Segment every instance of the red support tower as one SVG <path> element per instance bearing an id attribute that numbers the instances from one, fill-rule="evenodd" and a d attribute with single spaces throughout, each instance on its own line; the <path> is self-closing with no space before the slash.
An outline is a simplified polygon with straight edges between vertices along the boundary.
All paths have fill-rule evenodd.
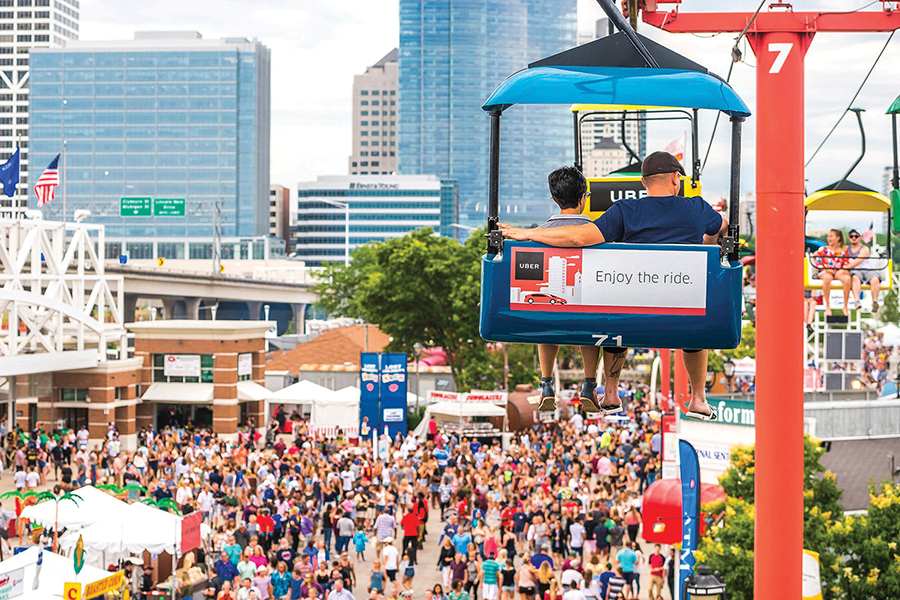
<path id="1" fill-rule="evenodd" d="M 756 478 L 755 599 L 760 600 L 779 598 L 798 600 L 802 597 L 803 499 L 803 312 L 802 308 L 804 237 L 804 58 L 816 32 L 884 32 L 900 29 L 900 10 L 893 10 L 895 2 L 882 2 L 882 10 L 847 13 L 795 12 L 790 4 L 776 0 L 757 14 L 736 12 L 706 13 L 660 12 L 658 4 L 680 4 L 680 0 L 644 0 L 643 21 L 668 32 L 682 33 L 746 32 L 757 59 L 757 107 L 754 115 L 757 130 L 756 183 L 757 213 L 757 289 Z"/>

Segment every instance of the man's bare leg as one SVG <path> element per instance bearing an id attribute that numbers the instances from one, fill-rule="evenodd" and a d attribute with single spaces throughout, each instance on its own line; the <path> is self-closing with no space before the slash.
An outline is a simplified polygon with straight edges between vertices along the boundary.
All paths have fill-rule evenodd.
<path id="1" fill-rule="evenodd" d="M 580 348 L 584 366 L 584 374 L 585 378 L 596 378 L 598 370 L 601 348 L 596 346 L 581 346 Z"/>
<path id="2" fill-rule="evenodd" d="M 559 346 L 554 345 L 538 344 L 538 352 L 540 365 L 541 375 L 542 378 L 548 378 L 553 376 L 553 372 L 558 353 Z"/>
<path id="3" fill-rule="evenodd" d="M 708 350 L 705 349 L 697 352 L 683 352 L 683 362 L 689 378 L 691 390 L 691 398 L 688 409 L 700 413 L 707 414 L 711 414 L 711 410 L 706 400 L 705 389 L 708 359 Z"/>
<path id="4" fill-rule="evenodd" d="M 621 406 L 618 390 L 618 385 L 622 369 L 625 363 L 627 355 L 627 350 L 624 352 L 614 353 L 604 348 L 603 354 L 604 376 L 604 397 L 601 403 L 601 407 Z"/>

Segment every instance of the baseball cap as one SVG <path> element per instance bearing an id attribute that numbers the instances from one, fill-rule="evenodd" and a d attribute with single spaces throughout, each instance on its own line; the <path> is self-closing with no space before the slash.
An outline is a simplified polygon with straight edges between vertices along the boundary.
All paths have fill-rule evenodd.
<path id="1" fill-rule="evenodd" d="M 651 175 L 677 172 L 684 176 L 685 172 L 684 168 L 675 156 L 665 151 L 656 151 L 647 156 L 643 161 L 641 167 L 641 175 L 644 177 Z"/>

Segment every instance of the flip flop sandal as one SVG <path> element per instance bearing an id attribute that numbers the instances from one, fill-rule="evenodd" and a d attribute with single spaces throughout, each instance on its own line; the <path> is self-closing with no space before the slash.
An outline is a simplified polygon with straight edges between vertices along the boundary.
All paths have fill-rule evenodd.
<path id="1" fill-rule="evenodd" d="M 600 406 L 600 409 L 603 414 L 608 416 L 623 412 L 623 407 L 621 403 L 617 405 L 609 406 Z"/>
<path id="2" fill-rule="evenodd" d="M 700 420 L 705 421 L 717 421 L 717 412 L 715 408 L 710 405 L 710 414 L 701 413 L 696 411 L 687 411 L 686 416 Z"/>

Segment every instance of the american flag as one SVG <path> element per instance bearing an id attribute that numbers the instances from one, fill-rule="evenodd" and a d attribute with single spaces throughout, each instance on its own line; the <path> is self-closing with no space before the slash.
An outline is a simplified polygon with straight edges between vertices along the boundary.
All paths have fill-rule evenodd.
<path id="1" fill-rule="evenodd" d="M 54 199 L 55 195 L 55 188 L 59 185 L 58 164 L 60 156 L 59 153 L 51 162 L 42 174 L 33 188 L 38 199 L 38 208 L 42 207 L 48 202 Z"/>
<path id="2" fill-rule="evenodd" d="M 862 233 L 862 239 L 865 244 L 871 243 L 875 236 L 874 225 L 874 221 L 870 223 L 869 228 Z"/>

